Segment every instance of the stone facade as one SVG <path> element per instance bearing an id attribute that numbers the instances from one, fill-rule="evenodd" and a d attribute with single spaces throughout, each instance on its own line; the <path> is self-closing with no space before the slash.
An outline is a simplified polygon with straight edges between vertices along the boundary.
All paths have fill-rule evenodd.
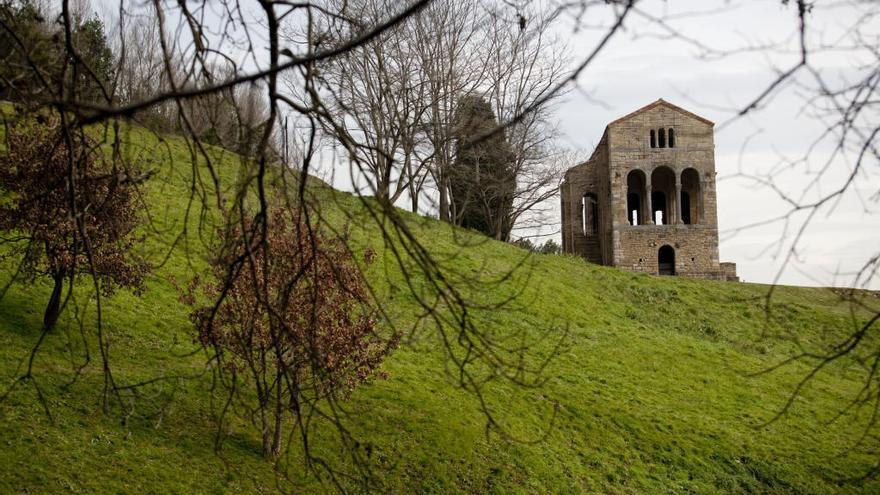
<path id="1" fill-rule="evenodd" d="M 736 281 L 736 264 L 719 262 L 714 152 L 714 123 L 661 99 L 609 124 L 589 160 L 568 170 L 561 188 L 562 234 L 563 252 L 581 255 L 592 262 L 634 271 Z"/>

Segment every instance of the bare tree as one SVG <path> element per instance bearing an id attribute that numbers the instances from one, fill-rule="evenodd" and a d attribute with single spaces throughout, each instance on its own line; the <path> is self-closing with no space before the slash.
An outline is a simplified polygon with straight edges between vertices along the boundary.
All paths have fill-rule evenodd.
<path id="1" fill-rule="evenodd" d="M 480 3 L 451 0 L 440 0 L 429 5 L 413 19 L 411 33 L 421 72 L 425 75 L 427 108 L 423 127 L 426 143 L 426 151 L 423 157 L 438 194 L 438 215 L 441 220 L 451 221 L 450 176 L 455 156 L 454 150 L 456 134 L 454 126 L 459 101 L 466 96 L 474 94 L 485 82 L 485 69 L 480 53 L 476 48 L 485 40 L 484 22 L 488 15 Z"/>
<path id="2" fill-rule="evenodd" d="M 560 168 L 553 162 L 552 125 L 548 120 L 553 101 L 561 95 L 541 101 L 566 76 L 566 47 L 551 36 L 556 14 L 544 6 L 518 10 L 512 22 L 505 6 L 491 2 L 467 2 L 445 0 L 434 2 L 407 22 L 362 47 L 321 65 L 321 75 L 327 92 L 331 93 L 336 120 L 347 125 L 324 130 L 330 135 L 347 141 L 367 165 L 365 172 L 376 195 L 394 202 L 407 191 L 413 211 L 418 211 L 418 201 L 426 184 L 439 193 L 438 213 L 441 219 L 453 219 L 462 213 L 450 215 L 449 172 L 454 161 L 455 122 L 458 103 L 470 95 L 487 94 L 503 123 L 532 107 L 528 117 L 504 124 L 514 146 L 511 165 L 518 180 L 514 208 L 509 208 L 502 223 L 512 225 L 524 214 L 538 207 L 553 195 Z M 312 35 L 319 44 L 345 38 L 348 30 L 357 30 L 363 18 L 374 19 L 393 8 L 389 2 L 366 0 L 334 4 L 334 15 L 328 16 L 327 28 Z M 528 24 L 520 25 L 519 19 L 528 16 Z"/>
<path id="3" fill-rule="evenodd" d="M 425 80 L 412 53 L 412 47 L 403 23 L 364 44 L 317 65 L 317 77 L 325 94 L 323 102 L 332 116 L 333 124 L 326 122 L 324 130 L 336 146 L 346 146 L 355 156 L 353 162 L 359 165 L 372 193 L 394 204 L 406 191 L 415 192 L 422 179 L 424 166 L 416 161 L 415 150 L 420 138 L 420 126 L 424 110 Z M 383 0 L 360 0 L 353 2 L 339 0 L 327 3 L 331 15 L 324 15 L 308 35 L 301 36 L 320 48 L 341 45 L 389 13 L 401 8 L 402 3 Z M 416 193 L 413 203 L 413 212 L 418 210 L 418 197 Z M 294 33 L 288 37 L 294 40 L 298 35 Z"/>
<path id="4" fill-rule="evenodd" d="M 486 64 L 489 84 L 487 95 L 505 131 L 511 154 L 511 170 L 517 184 L 512 194 L 512 204 L 499 224 L 506 225 L 506 229 L 527 229 L 550 222 L 545 213 L 550 211 L 546 201 L 555 196 L 565 167 L 564 159 L 566 155 L 556 141 L 558 133 L 553 120 L 553 106 L 566 92 L 557 90 L 557 86 L 569 75 L 568 49 L 553 33 L 558 12 L 554 10 L 542 10 L 537 6 L 526 7 L 515 12 L 517 22 L 510 22 L 511 13 L 502 9 L 493 11 L 489 18 L 489 52 L 490 62 Z"/>

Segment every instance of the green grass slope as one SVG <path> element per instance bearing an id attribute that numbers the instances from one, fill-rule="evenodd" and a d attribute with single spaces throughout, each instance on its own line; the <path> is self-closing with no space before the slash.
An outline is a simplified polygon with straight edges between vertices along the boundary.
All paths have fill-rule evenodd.
<path id="1" fill-rule="evenodd" d="M 525 258 L 523 250 L 451 228 L 438 222 L 402 213 L 411 227 L 441 261 L 459 273 L 491 278 L 523 264 L 511 281 L 474 288 L 468 296 L 489 303 L 524 287 L 509 309 L 474 311 L 478 328 L 495 332 L 522 331 L 530 337 L 566 335 L 559 349 L 555 337 L 537 341 L 532 351 L 537 358 L 556 353 L 543 375 L 549 379 L 540 389 L 520 389 L 498 379 L 484 386 L 486 405 L 513 440 L 488 430 L 475 395 L 455 387 L 432 327 L 424 325 L 382 365 L 390 377 L 361 386 L 347 404 L 351 431 L 371 449 L 379 493 L 841 493 L 877 490 L 840 481 L 863 473 L 875 459 L 864 447 L 854 447 L 863 431 L 850 420 L 829 423 L 839 407 L 858 390 L 860 374 L 853 363 L 841 362 L 816 378 L 783 418 L 766 426 L 809 368 L 799 363 L 769 374 L 748 376 L 787 357 L 793 350 L 788 341 L 761 336 L 793 333 L 807 345 L 817 345 L 851 328 L 858 319 L 829 289 L 779 288 L 774 297 L 774 310 L 767 319 L 762 307 L 766 286 L 643 276 L 591 265 L 574 257 L 538 255 Z M 46 395 L 52 419 L 41 409 L 32 386 L 18 388 L 0 406 L 0 493 L 221 493 L 272 492 L 280 482 L 271 465 L 260 457 L 257 430 L 243 423 L 224 431 L 222 450 L 214 450 L 217 437 L 210 374 L 204 373 L 204 354 L 194 353 L 188 317 L 169 278 L 184 280 L 204 269 L 202 235 L 211 231 L 195 209 L 186 216 L 192 173 L 189 147 L 179 139 L 160 140 L 143 131 L 131 130 L 127 154 L 160 170 L 147 193 L 152 224 L 145 250 L 157 264 L 185 224 L 189 229 L 188 241 L 176 243 L 169 258 L 152 273 L 142 298 L 121 292 L 103 302 L 104 319 L 115 380 L 124 384 L 170 375 L 184 377 L 150 384 L 131 399 L 131 416 L 100 413 L 101 369 L 94 341 L 87 349 L 79 344 L 80 322 L 68 313 L 37 357 L 37 382 Z M 356 198 L 314 185 L 324 215 L 338 229 L 349 223 L 355 249 L 373 247 L 380 255 L 368 272 L 382 306 L 401 329 L 415 325 L 419 311 L 397 266 Z M 5 387 L 22 372 L 23 362 L 37 338 L 48 284 L 14 285 L 0 304 L 0 371 Z M 213 149 L 227 185 L 236 181 L 237 157 Z M 86 332 L 93 333 L 95 304 L 83 290 L 73 302 L 85 315 Z M 305 477 L 295 490 L 322 493 L 330 489 L 326 481 Z M 330 459 L 341 459 L 329 434 L 325 444 L 317 440 L 316 451 Z M 73 370 L 89 353 L 92 362 L 72 384 Z M 4 282 L 12 275 L 8 264 L 2 270 Z"/>

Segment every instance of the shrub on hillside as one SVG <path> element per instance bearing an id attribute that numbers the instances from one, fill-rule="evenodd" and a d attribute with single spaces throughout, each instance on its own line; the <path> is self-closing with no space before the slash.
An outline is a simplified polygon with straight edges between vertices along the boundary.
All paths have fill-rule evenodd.
<path id="1" fill-rule="evenodd" d="M 0 156 L 0 227 L 7 245 L 2 258 L 20 257 L 17 278 L 26 282 L 45 276 L 53 280 L 53 289 L 44 313 L 44 330 L 48 331 L 56 324 L 61 308 L 62 291 L 66 280 L 72 287 L 78 274 L 87 274 L 94 277 L 102 293 L 108 296 L 118 286 L 140 291 L 148 264 L 132 252 L 132 247 L 141 240 L 131 234 L 140 221 L 139 212 L 142 208 L 136 187 L 149 176 L 135 167 L 123 166 L 119 160 L 105 161 L 97 145 L 85 135 L 74 135 L 65 131 L 56 117 L 39 116 L 36 120 L 21 120 L 7 128 L 6 152 Z"/>
<path id="2" fill-rule="evenodd" d="M 213 362 L 231 399 L 235 398 L 244 411 L 252 411 L 261 430 L 263 455 L 275 458 L 281 453 L 284 425 L 292 417 L 291 426 L 305 428 L 299 420 L 312 413 L 316 404 L 345 397 L 359 384 L 376 375 L 379 366 L 396 341 L 382 338 L 376 334 L 374 312 L 370 309 L 364 278 L 344 244 L 324 237 L 320 232 L 310 229 L 298 210 L 276 209 L 269 217 L 264 239 L 259 223 L 233 228 L 223 234 L 224 249 L 212 262 L 214 281 L 206 283 L 194 279 L 181 300 L 194 308 L 191 314 L 200 343 L 214 352 Z M 252 386 L 254 394 L 237 389 L 241 382 Z M 208 303 L 198 303 L 199 298 L 206 298 Z"/>
<path id="3" fill-rule="evenodd" d="M 513 244 L 520 248 L 531 252 L 543 254 L 559 254 L 561 251 L 561 246 L 552 239 L 548 239 L 544 244 L 537 244 L 526 238 L 521 238 L 514 241 Z"/>

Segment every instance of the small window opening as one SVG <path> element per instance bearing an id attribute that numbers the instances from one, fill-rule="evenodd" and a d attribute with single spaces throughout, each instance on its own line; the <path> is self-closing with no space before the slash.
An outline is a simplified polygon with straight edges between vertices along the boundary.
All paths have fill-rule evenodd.
<path id="1" fill-rule="evenodd" d="M 675 146 L 674 143 L 674 132 L 673 128 L 669 128 L 668 131 L 668 142 L 669 148 L 673 148 Z"/>
<path id="2" fill-rule="evenodd" d="M 656 134 L 654 129 L 650 130 L 650 147 L 655 149 L 656 145 Z"/>
<path id="3" fill-rule="evenodd" d="M 638 220 L 638 210 L 632 210 L 630 213 L 630 225 L 639 225 Z"/>
<path id="4" fill-rule="evenodd" d="M 582 231 L 583 235 L 587 235 L 587 228 L 588 222 L 587 224 L 588 208 L 587 201 L 588 201 L 586 196 L 584 196 L 581 201 L 581 215 Z"/>
<path id="5" fill-rule="evenodd" d="M 661 148 L 665 148 L 666 146 L 666 137 L 665 130 L 661 128 L 658 133 L 658 147 Z"/>

